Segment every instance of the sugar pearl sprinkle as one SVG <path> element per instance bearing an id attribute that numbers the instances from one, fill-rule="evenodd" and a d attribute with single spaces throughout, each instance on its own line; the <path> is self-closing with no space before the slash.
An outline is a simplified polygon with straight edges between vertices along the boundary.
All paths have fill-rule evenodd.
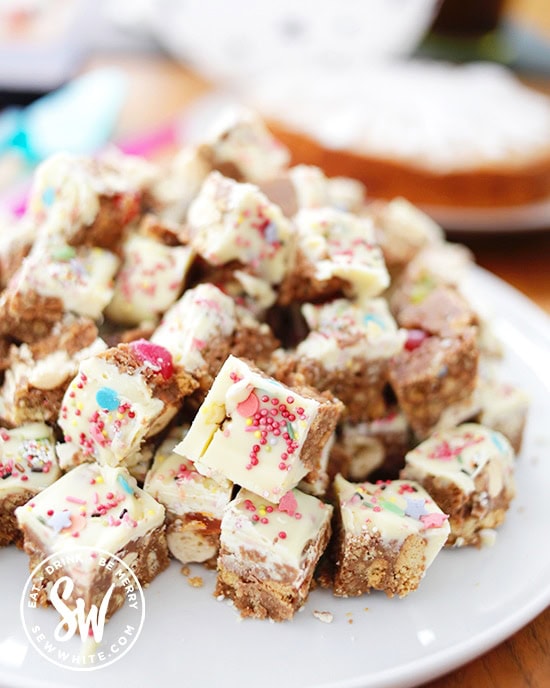
<path id="1" fill-rule="evenodd" d="M 250 499 L 245 499 L 241 508 L 248 512 L 249 518 L 253 525 L 262 526 L 266 526 L 270 524 L 272 519 L 276 517 L 276 523 L 281 524 L 286 521 L 289 524 L 285 528 L 292 528 L 292 519 L 299 520 L 302 518 L 302 514 L 297 510 L 297 501 L 292 491 L 288 491 L 283 497 L 278 505 L 274 505 L 268 502 L 263 502 L 256 504 Z M 277 532 L 275 541 L 286 540 L 288 536 L 288 530 L 282 529 Z"/>
<path id="2" fill-rule="evenodd" d="M 132 529 L 137 528 L 141 510 L 137 504 L 133 489 L 124 476 L 119 474 L 116 483 L 106 485 L 101 474 L 87 479 L 87 484 L 79 485 L 77 481 L 73 486 L 74 492 L 67 494 L 53 504 L 37 507 L 29 504 L 28 509 L 37 509 L 36 518 L 56 536 L 77 538 L 88 528 L 125 528 Z"/>
<path id="3" fill-rule="evenodd" d="M 307 416 L 304 410 L 291 394 L 281 398 L 272 396 L 259 388 L 254 388 L 250 392 L 248 397 L 237 405 L 236 411 L 245 421 L 245 432 L 250 433 L 246 470 L 252 470 L 263 461 L 268 461 L 276 463 L 280 471 L 290 471 L 293 457 L 299 450 L 301 442 L 302 429 L 307 426 Z M 238 377 L 233 372 L 230 376 L 233 382 L 238 382 Z M 225 436 L 230 438 L 230 430 Z"/>
<path id="4" fill-rule="evenodd" d="M 30 473 L 49 473 L 52 468 L 52 461 L 50 456 L 51 448 L 51 442 L 46 438 L 38 438 L 21 441 L 17 455 L 0 461 L 0 479 L 4 481 L 9 479 L 12 481 L 28 482 Z M 4 442 L 8 442 L 11 438 L 9 432 L 4 429 L 0 429 L 0 437 Z"/>
<path id="5" fill-rule="evenodd" d="M 397 490 L 399 497 L 394 494 L 385 494 L 387 489 L 392 485 L 392 481 L 378 481 L 376 485 L 366 484 L 358 484 L 352 497 L 343 504 L 347 506 L 355 506 L 376 513 L 389 512 L 400 518 L 408 517 L 420 522 L 423 529 L 441 527 L 449 516 L 438 512 L 432 513 L 428 511 L 427 506 L 436 504 L 430 499 L 426 499 L 422 496 L 415 496 L 418 491 L 416 487 L 408 483 L 402 483 Z M 366 521 L 372 520 L 367 514 Z M 403 505 L 403 498 L 406 503 Z"/>
<path id="6" fill-rule="evenodd" d="M 74 437 L 68 434 L 65 435 L 65 442 L 73 442 L 78 444 L 84 456 L 94 456 L 96 445 L 103 448 L 109 447 L 120 433 L 124 427 L 136 419 L 136 413 L 133 407 L 129 402 L 121 400 L 116 390 L 105 385 L 95 392 L 95 399 L 98 408 L 87 418 L 82 418 L 81 422 L 77 422 L 76 418 L 72 421 L 77 433 Z M 80 400 L 88 384 L 88 380 L 86 374 L 80 373 L 71 384 L 66 402 L 61 409 L 61 418 L 67 420 L 70 413 L 78 418 L 82 416 L 83 405 Z"/>

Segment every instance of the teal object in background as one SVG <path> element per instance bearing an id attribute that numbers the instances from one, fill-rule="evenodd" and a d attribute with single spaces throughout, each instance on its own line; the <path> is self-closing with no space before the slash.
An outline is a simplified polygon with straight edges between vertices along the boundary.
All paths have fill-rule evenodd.
<path id="1" fill-rule="evenodd" d="M 24 109 L 9 108 L 0 115 L 0 154 L 15 149 L 31 164 L 39 162 L 53 153 L 62 150 L 77 154 L 93 154 L 103 147 L 111 136 L 127 93 L 127 79 L 121 71 L 114 69 L 98 69 L 81 76 L 59 89 L 39 99 Z"/>

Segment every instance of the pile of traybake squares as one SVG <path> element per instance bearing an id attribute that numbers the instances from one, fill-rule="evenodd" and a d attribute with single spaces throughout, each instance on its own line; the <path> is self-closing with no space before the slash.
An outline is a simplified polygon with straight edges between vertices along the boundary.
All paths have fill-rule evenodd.
<path id="1" fill-rule="evenodd" d="M 0 360 L 1 364 L 0 545 L 16 544 L 29 554 L 31 569 L 48 556 L 85 544 L 107 550 L 130 565 L 143 585 L 153 580 L 173 558 L 217 568 L 216 596 L 229 598 L 242 615 L 285 621 L 303 605 L 314 580 L 331 588 L 336 596 L 357 596 L 377 589 L 401 597 L 415 590 L 441 548 L 491 543 L 514 495 L 514 458 L 520 447 L 528 401 L 522 391 L 501 382 L 495 372 L 501 352 L 488 322 L 463 285 L 471 257 L 465 248 L 447 243 L 439 226 L 404 199 L 370 202 L 361 183 L 345 178 L 327 179 L 320 168 L 289 165 L 289 154 L 252 112 L 230 112 L 205 141 L 183 149 L 164 167 L 111 150 L 94 159 L 57 154 L 37 169 L 26 214 L 16 223 L 7 220 L 1 234 Z M 80 593 L 93 602 L 98 581 L 91 579 Z M 47 605 L 47 588 L 41 587 L 37 601 Z"/>

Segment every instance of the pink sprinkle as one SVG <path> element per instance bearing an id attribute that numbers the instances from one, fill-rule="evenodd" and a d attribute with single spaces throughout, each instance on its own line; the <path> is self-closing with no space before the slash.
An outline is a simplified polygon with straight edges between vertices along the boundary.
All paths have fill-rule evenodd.
<path id="1" fill-rule="evenodd" d="M 259 407 L 259 400 L 256 394 L 252 390 L 248 397 L 243 401 L 237 404 L 236 410 L 241 416 L 246 418 L 251 417 L 256 413 Z"/>
<path id="2" fill-rule="evenodd" d="M 81 505 L 86 505 L 87 501 L 80 498 L 72 496 L 67 496 L 66 499 L 68 502 Z"/>
<path id="3" fill-rule="evenodd" d="M 289 491 L 281 498 L 279 505 L 279 511 L 288 513 L 289 516 L 293 516 L 295 514 L 298 504 L 293 492 Z"/>
<path id="4" fill-rule="evenodd" d="M 287 535 L 288 534 L 284 531 L 280 531 L 278 534 L 278 537 L 281 539 L 286 539 Z"/>

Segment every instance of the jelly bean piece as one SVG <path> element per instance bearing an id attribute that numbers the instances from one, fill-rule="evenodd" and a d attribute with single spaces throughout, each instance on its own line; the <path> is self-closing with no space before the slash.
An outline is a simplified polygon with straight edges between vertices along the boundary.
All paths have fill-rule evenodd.
<path id="1" fill-rule="evenodd" d="M 425 331 L 417 329 L 410 329 L 407 334 L 407 338 L 404 346 L 407 351 L 412 351 L 418 348 L 428 337 L 428 335 Z"/>
<path id="2" fill-rule="evenodd" d="M 136 355 L 141 361 L 150 363 L 159 369 L 162 377 L 166 380 L 173 376 L 174 370 L 172 356 L 168 350 L 161 346 L 150 342 L 144 339 L 139 339 L 131 344 L 133 350 Z"/>

